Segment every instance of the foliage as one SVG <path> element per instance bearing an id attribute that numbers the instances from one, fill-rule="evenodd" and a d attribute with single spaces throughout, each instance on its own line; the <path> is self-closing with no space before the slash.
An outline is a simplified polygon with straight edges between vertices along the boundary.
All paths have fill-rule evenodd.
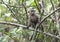
<path id="1" fill-rule="evenodd" d="M 45 15 L 46 17 L 50 12 L 51 14 L 51 10 L 52 12 L 54 7 L 54 11 L 56 9 L 57 9 L 59 1 L 57 0 L 52 0 L 53 4 L 52 2 L 51 4 L 51 0 L 41 0 L 44 2 L 41 3 L 43 7 L 41 9 L 38 4 L 39 4 L 39 0 L 4 0 L 0 0 L 0 21 L 10 22 L 15 23 L 22 24 L 23 25 L 27 25 L 28 21 L 28 17 L 29 13 L 28 15 L 28 9 L 29 7 L 33 7 L 35 9 L 36 13 L 40 18 L 41 16 L 41 21 L 44 17 L 45 19 Z M 0 42 L 9 42 L 7 41 L 16 42 L 29 42 L 29 39 L 32 35 L 33 33 L 34 32 L 26 29 L 23 29 L 23 27 L 18 27 L 5 24 L 0 24 Z M 54 34 L 55 36 L 57 30 L 58 35 L 59 33 L 59 24 L 60 26 L 58 18 L 60 19 L 59 14 L 59 12 L 55 12 L 54 15 L 49 16 L 47 19 L 46 18 L 42 24 L 43 24 L 44 31 L 48 33 Z M 54 39 L 52 37 L 45 35 L 42 33 L 38 33 L 40 34 L 36 36 L 36 39 L 41 40 L 36 42 L 41 42 L 39 41 L 44 42 L 42 41 L 51 42 L 49 41 L 53 42 L 50 40 Z M 4 32 L 4 28 L 7 27 L 9 27 L 9 32 Z M 39 11 L 40 8 L 41 14 Z M 54 6 L 53 8 L 52 3 Z M 36 3 L 34 2 L 36 1 Z M 44 13 L 43 11 L 44 9 Z M 39 8 L 39 9 L 38 10 L 38 8 Z M 33 28 L 32 27 L 32 29 L 33 29 Z M 54 30 L 55 30 L 55 31 L 54 32 Z M 2 36 L 2 34 L 3 34 L 3 35 Z M 33 41 L 32 40 L 32 42 L 33 42 Z"/>

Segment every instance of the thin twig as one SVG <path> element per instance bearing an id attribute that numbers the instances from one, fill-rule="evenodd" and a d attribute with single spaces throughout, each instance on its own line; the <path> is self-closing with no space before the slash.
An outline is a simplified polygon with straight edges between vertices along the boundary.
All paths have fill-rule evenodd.
<path id="1" fill-rule="evenodd" d="M 10 7 L 18 8 L 22 8 L 21 4 L 20 6 L 8 5 Z"/>
<path id="2" fill-rule="evenodd" d="M 13 18 L 16 18 L 20 23 L 20 21 L 17 17 L 15 12 L 6 4 L 3 0 L 0 0 L 4 3 L 2 4 L 5 4 L 7 8 L 12 12 L 10 13 L 14 13 L 11 15 L 15 17 Z"/>
<path id="3" fill-rule="evenodd" d="M 26 18 L 27 19 L 28 19 L 28 15 L 26 5 L 25 7 L 26 2 L 23 2 L 26 0 L 22 0 L 22 4 L 25 10 Z M 28 23 L 26 19 L 26 25 Z"/>
<path id="4" fill-rule="evenodd" d="M 25 5 L 23 4 L 25 3 L 24 0 L 22 0 L 22 4 L 24 7 L 26 13 L 27 15 L 27 9 Z"/>
<path id="5" fill-rule="evenodd" d="M 54 5 L 53 0 L 50 0 L 50 1 L 52 5 L 53 10 L 55 10 L 55 6 Z"/>
<path id="6" fill-rule="evenodd" d="M 55 6 L 54 6 L 54 3 L 53 0 L 50 0 L 51 4 L 52 4 L 52 9 L 55 10 Z M 56 13 L 55 12 L 53 16 L 54 16 L 54 18 L 51 17 L 53 20 L 57 21 L 55 20 L 56 19 L 56 15 L 55 15 Z M 55 18 L 55 19 L 54 19 Z"/>
<path id="7" fill-rule="evenodd" d="M 41 13 L 41 12 L 38 5 L 37 6 L 36 0 L 34 0 L 34 1 L 39 12 L 40 15 Z"/>

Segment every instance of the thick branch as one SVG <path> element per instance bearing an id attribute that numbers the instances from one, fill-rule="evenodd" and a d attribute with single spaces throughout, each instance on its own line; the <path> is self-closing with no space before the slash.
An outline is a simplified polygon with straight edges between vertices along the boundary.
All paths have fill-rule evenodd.
<path id="1" fill-rule="evenodd" d="M 22 25 L 20 24 L 8 22 L 4 22 L 0 21 L 0 24 L 5 24 L 15 26 L 21 27 L 25 27 L 25 30 L 27 26 Z M 60 37 L 56 36 L 57 35 L 53 35 L 51 34 L 46 32 L 42 32 L 45 36 L 46 35 L 59 39 L 60 39 Z M 34 31 L 34 29 L 30 29 L 28 30 Z M 41 32 L 41 31 L 36 30 L 38 31 L 36 32 Z"/>
<path id="2" fill-rule="evenodd" d="M 19 27 L 27 27 L 25 26 L 20 24 L 8 22 L 6 22 L 2 21 L 4 22 L 0 21 L 0 24 L 5 24 L 14 26 Z"/>
<path id="3" fill-rule="evenodd" d="M 60 10 L 60 7 L 58 8 L 49 14 L 44 18 L 42 20 L 39 25 L 43 22 L 50 16 L 59 10 Z"/>

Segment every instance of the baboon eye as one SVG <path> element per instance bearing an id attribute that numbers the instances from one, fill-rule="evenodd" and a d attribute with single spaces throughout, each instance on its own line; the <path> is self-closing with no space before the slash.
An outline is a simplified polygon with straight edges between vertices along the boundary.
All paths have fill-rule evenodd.
<path id="1" fill-rule="evenodd" d="M 34 10 L 31 10 L 31 12 L 34 12 Z"/>

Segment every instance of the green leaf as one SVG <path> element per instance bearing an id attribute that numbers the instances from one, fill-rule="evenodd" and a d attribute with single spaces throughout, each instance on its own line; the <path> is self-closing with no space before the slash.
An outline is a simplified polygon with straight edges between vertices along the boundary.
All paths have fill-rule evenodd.
<path id="1" fill-rule="evenodd" d="M 26 1 L 26 3 L 27 6 L 31 5 L 32 2 L 34 2 L 34 0 L 30 0 Z"/>
<path id="2" fill-rule="evenodd" d="M 5 17 L 5 21 L 10 21 L 12 19 L 9 17 Z"/>

